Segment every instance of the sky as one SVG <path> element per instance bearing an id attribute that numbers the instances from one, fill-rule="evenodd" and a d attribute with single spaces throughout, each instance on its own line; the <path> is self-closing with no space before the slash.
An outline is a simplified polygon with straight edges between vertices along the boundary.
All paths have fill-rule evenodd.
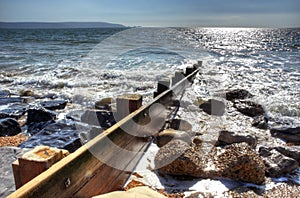
<path id="1" fill-rule="evenodd" d="M 0 21 L 5 22 L 103 22 L 109 22 L 122 24 L 128 26 L 144 26 L 167 27 L 191 26 L 214 27 L 300 27 L 300 0 L 0 0 Z"/>

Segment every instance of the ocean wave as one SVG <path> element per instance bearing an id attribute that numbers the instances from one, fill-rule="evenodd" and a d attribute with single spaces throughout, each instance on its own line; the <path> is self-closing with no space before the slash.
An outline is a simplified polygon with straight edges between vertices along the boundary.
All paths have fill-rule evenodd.
<path id="1" fill-rule="evenodd" d="M 34 89 L 37 93 L 54 92 L 72 98 L 77 89 L 84 89 L 90 101 L 109 96 L 114 96 L 123 92 L 135 92 L 150 96 L 154 89 L 158 80 L 163 77 L 171 77 L 174 72 L 199 60 L 205 61 L 194 92 L 204 97 L 215 96 L 227 89 L 242 88 L 246 89 L 255 95 L 255 100 L 263 104 L 274 118 L 287 117 L 294 119 L 299 118 L 299 92 L 300 82 L 299 53 L 300 31 L 296 29 L 269 29 L 243 28 L 239 29 L 223 28 L 133 28 L 122 31 L 109 29 L 98 30 L 96 29 L 86 30 L 18 30 L 8 31 L 0 35 L 0 42 L 3 47 L 0 51 L 1 81 L 1 88 L 11 90 L 16 93 L 22 89 Z M 12 73 L 17 74 L 10 76 L 5 73 Z"/>

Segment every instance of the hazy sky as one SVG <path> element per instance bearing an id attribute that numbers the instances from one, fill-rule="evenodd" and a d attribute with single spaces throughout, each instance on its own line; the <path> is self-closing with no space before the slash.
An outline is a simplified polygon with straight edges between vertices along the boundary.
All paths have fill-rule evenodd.
<path id="1" fill-rule="evenodd" d="M 300 0 L 205 0 L 110 0 L 0 0 L 0 21 L 11 22 L 59 22 L 72 21 L 89 22 L 98 21 L 118 23 L 130 26 L 135 26 L 139 25 L 144 26 L 227 26 L 276 27 L 300 27 Z"/>

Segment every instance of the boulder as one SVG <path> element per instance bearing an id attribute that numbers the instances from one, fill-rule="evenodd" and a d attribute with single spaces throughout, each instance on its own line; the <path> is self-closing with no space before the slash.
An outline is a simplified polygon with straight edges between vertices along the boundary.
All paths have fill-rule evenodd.
<path id="1" fill-rule="evenodd" d="M 226 145 L 235 143 L 239 143 L 244 142 L 248 144 L 249 146 L 254 147 L 257 145 L 257 138 L 247 134 L 241 134 L 236 132 L 224 131 L 220 131 L 220 133 L 218 139 L 217 145 Z"/>
<path id="2" fill-rule="evenodd" d="M 251 98 L 254 96 L 246 90 L 242 89 L 234 89 L 236 90 L 232 90 L 226 93 L 226 100 L 229 100 L 230 101 L 244 99 Z"/>
<path id="3" fill-rule="evenodd" d="M 53 100 L 49 101 L 44 101 L 39 104 L 46 109 L 51 110 L 55 110 L 64 109 L 66 106 L 68 102 L 67 100 Z"/>
<path id="4" fill-rule="evenodd" d="M 106 129 L 110 127 L 116 123 L 113 112 L 104 110 L 87 110 L 82 114 L 81 119 L 81 121 L 90 125 L 100 126 L 105 129 Z"/>
<path id="5" fill-rule="evenodd" d="M 77 109 L 75 110 L 71 110 L 66 114 L 66 118 L 68 119 L 72 119 L 70 120 L 81 122 L 81 117 L 85 112 L 85 110 Z"/>
<path id="6" fill-rule="evenodd" d="M 47 110 L 43 108 L 31 108 L 27 110 L 27 124 L 28 124 L 36 122 L 46 122 L 52 120 L 54 120 L 56 118 L 56 114 L 54 112 Z"/>
<path id="7" fill-rule="evenodd" d="M 86 143 L 94 138 L 103 132 L 103 129 L 102 128 L 93 126 L 92 128 L 91 126 L 91 130 L 81 132 L 80 135 L 80 141 L 85 144 Z"/>
<path id="8" fill-rule="evenodd" d="M 57 99 L 59 97 L 56 93 L 47 93 L 46 95 L 41 98 Z"/>
<path id="9" fill-rule="evenodd" d="M 91 127 L 88 126 L 81 123 L 75 122 L 71 120 L 62 119 L 54 123 L 49 124 L 37 133 L 29 138 L 28 140 L 22 143 L 19 147 L 24 148 L 32 148 L 36 146 L 42 145 L 54 147 L 63 149 L 67 149 L 70 152 L 72 152 L 79 148 L 82 145 L 80 139 L 80 134 L 83 132 L 87 132 L 91 130 Z"/>
<path id="10" fill-rule="evenodd" d="M 204 154 L 199 146 L 190 146 L 186 142 L 179 140 L 172 140 L 158 151 L 154 159 L 155 167 L 159 173 L 180 176 L 187 176 L 205 178 L 217 179 L 221 177 L 228 178 L 239 181 L 250 182 L 256 184 L 263 184 L 265 180 L 265 166 L 262 159 L 248 144 L 244 143 L 234 144 L 225 147 L 224 152 L 218 155 L 217 154 L 217 150 L 212 148 L 209 152 Z"/>
<path id="11" fill-rule="evenodd" d="M 13 136 L 19 134 L 21 132 L 21 128 L 19 124 L 15 119 L 11 118 L 7 118 L 3 119 L 0 119 L 0 136 Z"/>
<path id="12" fill-rule="evenodd" d="M 271 150 L 275 149 L 275 150 L 284 155 L 291 158 L 296 160 L 299 164 L 300 162 L 300 147 L 298 146 L 283 146 L 269 147 L 261 146 L 259 150 L 261 156 L 263 156 L 267 157 L 271 155 Z"/>
<path id="13" fill-rule="evenodd" d="M 282 154 L 275 149 L 263 147 L 260 147 L 259 152 L 263 159 L 266 167 L 266 175 L 270 177 L 279 177 L 284 175 L 290 173 L 299 167 L 299 165 L 297 161 Z"/>
<path id="14" fill-rule="evenodd" d="M 1 97 L 0 100 L 0 105 L 4 105 L 16 103 L 24 103 L 25 101 L 25 99 L 20 97 Z"/>
<path id="15" fill-rule="evenodd" d="M 274 148 L 270 147 L 261 146 L 260 148 L 259 146 L 259 155 L 262 157 L 267 157 L 271 155 L 271 150 Z"/>
<path id="16" fill-rule="evenodd" d="M 279 146 L 274 148 L 276 149 L 276 150 L 282 154 L 286 156 L 296 160 L 299 164 L 300 162 L 300 146 Z"/>
<path id="17" fill-rule="evenodd" d="M 32 90 L 21 90 L 20 92 L 20 96 L 34 96 L 34 91 Z"/>
<path id="18" fill-rule="evenodd" d="M 130 189 L 126 191 L 114 191 L 109 193 L 96 196 L 92 197 L 95 198 L 114 198 L 118 197 L 125 198 L 155 198 L 167 198 L 167 197 L 152 189 L 146 186 L 140 186 L 142 187 L 137 187 Z"/>
<path id="19" fill-rule="evenodd" d="M 34 135 L 38 133 L 44 128 L 48 126 L 50 124 L 56 123 L 55 122 L 54 120 L 50 120 L 46 122 L 35 122 L 28 124 L 27 129 L 27 133 L 31 134 L 29 135 Z"/>
<path id="20" fill-rule="evenodd" d="M 264 116 L 256 116 L 252 122 L 252 126 L 257 128 L 260 129 L 264 129 L 264 130 L 268 129 L 268 119 Z"/>
<path id="21" fill-rule="evenodd" d="M 162 147 L 160 149 L 156 155 L 154 161 L 155 165 L 155 169 L 157 169 L 159 173 L 163 174 L 176 175 L 184 176 L 201 177 L 204 175 L 202 169 L 201 162 L 202 164 L 200 153 L 195 150 L 187 143 L 181 140 L 173 140 L 169 142 L 169 143 Z"/>
<path id="22" fill-rule="evenodd" d="M 247 101 L 239 100 L 234 102 L 234 106 L 238 111 L 247 116 L 253 117 L 260 116 L 265 114 L 264 107 L 263 109 L 262 105 L 255 103 L 251 101 Z"/>
<path id="23" fill-rule="evenodd" d="M 272 128 L 270 131 L 272 136 L 275 137 L 280 138 L 288 142 L 294 143 L 296 144 L 300 144 L 300 127 L 296 127 L 294 128 Z"/>
<path id="24" fill-rule="evenodd" d="M 178 139 L 188 143 L 192 143 L 190 142 L 192 141 L 190 135 L 183 131 L 179 131 L 170 129 L 166 129 L 158 134 L 156 138 L 156 144 L 160 147 L 162 147 L 172 140 Z"/>
<path id="25" fill-rule="evenodd" d="M 203 141 L 200 137 L 196 136 L 194 137 L 192 142 L 194 142 L 192 143 L 196 145 L 194 146 L 200 147 L 202 145 Z"/>
<path id="26" fill-rule="evenodd" d="M 180 119 L 172 119 L 170 122 L 170 128 L 175 130 L 188 131 L 192 129 L 192 126 L 188 121 Z"/>
<path id="27" fill-rule="evenodd" d="M 225 103 L 221 101 L 213 99 L 211 99 L 206 102 L 202 103 L 199 107 L 205 112 L 210 115 L 221 116 L 224 114 L 225 110 Z"/>
<path id="28" fill-rule="evenodd" d="M 11 94 L 9 90 L 0 90 L 0 97 L 7 97 L 11 95 L 9 94 Z"/>
<path id="29" fill-rule="evenodd" d="M 218 166 L 220 173 L 223 177 L 228 178 L 239 181 L 248 182 L 260 185 L 264 183 L 265 179 L 265 166 L 262 159 L 255 150 L 252 149 L 248 144 L 244 143 L 240 143 L 236 144 L 233 144 L 225 147 L 225 151 L 218 156 Z"/>
<path id="30" fill-rule="evenodd" d="M 67 150 L 71 153 L 75 152 L 75 151 L 83 145 L 80 138 L 76 138 L 78 139 L 73 139 L 75 140 L 71 141 L 62 147 L 63 149 Z"/>
<path id="31" fill-rule="evenodd" d="M 26 112 L 27 108 L 27 105 L 23 104 L 13 104 L 15 105 L 10 105 L 10 106 L 4 109 L 0 110 L 0 119 L 3 118 L 11 118 L 18 119 L 22 117 Z"/>
<path id="32" fill-rule="evenodd" d="M 103 98 L 102 100 L 95 102 L 95 109 L 106 110 L 111 111 L 111 106 L 113 99 L 111 98 Z"/>

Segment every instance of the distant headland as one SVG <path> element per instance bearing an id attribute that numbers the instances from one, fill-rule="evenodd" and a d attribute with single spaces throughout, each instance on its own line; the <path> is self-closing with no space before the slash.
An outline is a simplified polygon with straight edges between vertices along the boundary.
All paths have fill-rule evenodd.
<path id="1" fill-rule="evenodd" d="M 119 24 L 110 23 L 104 22 L 0 22 L 0 28 L 9 28 L 28 29 L 33 29 L 40 28 L 44 29 L 61 28 L 125 28 L 126 26 Z"/>

